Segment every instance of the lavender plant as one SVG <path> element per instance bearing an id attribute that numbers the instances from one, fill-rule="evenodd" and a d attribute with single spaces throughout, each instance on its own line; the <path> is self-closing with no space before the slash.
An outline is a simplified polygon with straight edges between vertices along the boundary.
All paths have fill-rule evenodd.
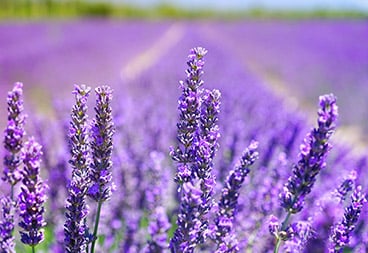
<path id="1" fill-rule="evenodd" d="M 237 211 L 238 198 L 240 193 L 241 188 L 245 178 L 250 171 L 250 167 L 258 158 L 258 154 L 257 150 L 259 142 L 253 141 L 244 152 L 239 162 L 229 174 L 226 180 L 224 188 L 222 189 L 221 198 L 218 204 L 218 210 L 216 214 L 215 223 L 214 239 L 217 245 L 217 249 L 216 252 L 223 253 L 238 252 L 239 250 L 235 236 L 233 232 L 234 219 L 236 215 Z"/>
<path id="2" fill-rule="evenodd" d="M 4 158 L 4 175 L 3 180 L 9 183 L 11 187 L 10 198 L 14 201 L 14 186 L 22 179 L 22 175 L 20 167 L 21 161 L 20 156 L 20 152 L 22 148 L 23 144 L 23 138 L 25 135 L 24 125 L 26 117 L 24 113 L 23 100 L 23 84 L 19 82 L 14 84 L 13 90 L 8 93 L 7 100 L 8 119 L 7 126 L 4 132 L 4 145 L 6 152 Z"/>
<path id="3" fill-rule="evenodd" d="M 24 149 L 22 152 L 22 158 L 24 166 L 21 190 L 19 197 L 19 207 L 21 220 L 19 226 L 24 230 L 20 231 L 21 236 L 21 240 L 23 243 L 31 246 L 33 252 L 35 252 L 35 246 L 41 242 L 44 238 L 43 230 L 41 229 L 47 224 L 44 220 L 44 204 L 46 200 L 46 189 L 47 185 L 43 182 L 40 176 L 40 168 L 42 152 L 42 147 L 32 138 L 24 144 Z"/>
<path id="4" fill-rule="evenodd" d="M 96 104 L 95 108 L 96 116 L 92 124 L 92 140 L 90 144 L 92 152 L 92 160 L 90 171 L 89 173 L 91 184 L 88 190 L 88 195 L 97 202 L 97 209 L 94 227 L 92 243 L 90 253 L 94 252 L 95 247 L 102 204 L 110 198 L 112 190 L 111 185 L 112 173 L 112 158 L 111 160 L 113 144 L 112 139 L 114 131 L 114 126 L 112 118 L 111 99 L 112 101 L 112 89 L 108 86 L 102 86 L 95 89 L 95 92 L 97 96 Z"/>
<path id="5" fill-rule="evenodd" d="M 206 54 L 208 50 L 198 47 L 191 50 L 187 60 L 188 69 L 186 70 L 187 76 L 185 82 L 181 82 L 182 94 L 179 99 L 179 121 L 177 125 L 178 131 L 177 136 L 180 146 L 171 150 L 170 154 L 174 161 L 178 162 L 177 173 L 174 180 L 179 184 L 180 200 L 180 205 L 177 223 L 178 226 L 170 243 L 170 248 L 172 252 L 193 252 L 196 245 L 204 241 L 203 234 L 207 225 L 202 223 L 201 210 L 201 206 L 207 203 L 201 198 L 202 192 L 200 187 L 200 183 L 195 182 L 198 177 L 198 173 L 201 173 L 199 169 L 194 169 L 196 165 L 200 164 L 200 159 L 205 159 L 210 153 L 210 146 L 204 141 L 202 142 L 199 138 L 201 112 L 200 109 L 201 92 L 200 88 L 203 84 L 202 78 L 204 62 L 203 58 Z"/>
<path id="6" fill-rule="evenodd" d="M 282 193 L 280 194 L 281 206 L 286 210 L 287 214 L 282 224 L 279 232 L 276 236 L 276 243 L 274 253 L 278 252 L 282 240 L 288 240 L 290 237 L 286 230 L 288 227 L 288 222 L 292 214 L 300 212 L 303 209 L 305 196 L 310 193 L 313 186 L 320 171 L 326 167 L 326 157 L 331 148 L 331 144 L 328 142 L 336 127 L 337 111 L 336 99 L 333 94 L 320 96 L 320 107 L 318 111 L 318 127 L 313 129 L 309 135 L 304 139 L 304 143 L 300 145 L 300 151 L 299 155 L 300 159 L 293 167 L 293 175 L 289 177 L 288 181 L 285 185 Z"/>
<path id="7" fill-rule="evenodd" d="M 89 140 L 87 118 L 87 101 L 91 88 L 84 85 L 76 85 L 73 93 L 75 96 L 75 104 L 72 109 L 69 133 L 70 137 L 70 148 L 71 158 L 69 162 L 72 167 L 72 177 L 68 187 L 68 196 L 66 202 L 66 219 L 64 227 L 65 241 L 65 251 L 71 253 L 86 253 L 89 235 L 88 228 L 86 224 L 86 217 L 88 213 L 88 208 L 86 202 L 86 197 L 89 185 L 89 168 L 90 164 L 89 149 Z"/>
<path id="8" fill-rule="evenodd" d="M 363 207 L 367 201 L 365 195 L 362 191 L 362 186 L 357 186 L 354 190 L 353 194 L 351 196 L 351 204 L 345 209 L 344 216 L 341 222 L 335 224 L 332 228 L 329 240 L 330 242 L 328 249 L 328 252 L 338 253 L 343 252 L 345 246 L 349 245 L 351 232 L 353 231 L 359 218 L 361 211 Z"/>
<path id="9" fill-rule="evenodd" d="M 14 253 L 15 251 L 15 245 L 14 238 L 12 234 L 14 230 L 14 214 L 15 208 L 14 203 L 9 197 L 5 197 L 0 200 L 1 204 L 2 214 L 0 222 L 0 251 L 6 253 Z"/>
<path id="10" fill-rule="evenodd" d="M 204 57 L 207 53 L 206 49 L 199 47 L 191 50 L 187 62 L 188 68 L 186 71 L 187 77 L 185 82 L 181 81 L 180 86 L 182 90 L 182 93 L 179 99 L 179 104 L 178 108 L 179 112 L 179 121 L 177 124 L 177 139 L 180 146 L 171 150 L 170 155 L 174 161 L 178 162 L 178 171 L 175 177 L 175 181 L 179 182 L 179 187 L 184 182 L 188 182 L 193 176 L 190 167 L 191 163 L 193 163 L 195 159 L 195 150 L 194 141 L 199 127 L 200 113 L 200 98 L 201 90 L 200 88 L 204 83 L 201 77 L 203 75 Z"/>
<path id="11" fill-rule="evenodd" d="M 147 189 L 146 193 L 146 197 L 148 202 L 149 218 L 148 231 L 151 238 L 148 240 L 146 252 L 150 253 L 159 252 L 163 252 L 168 249 L 167 240 L 167 233 L 171 226 L 168 220 L 163 201 L 163 196 L 168 193 L 163 186 L 166 182 L 164 180 L 163 173 L 163 169 L 162 165 L 164 158 L 163 154 L 156 152 L 152 152 L 150 156 L 152 163 L 148 171 L 149 172 L 148 176 L 152 179 L 152 183 Z"/>

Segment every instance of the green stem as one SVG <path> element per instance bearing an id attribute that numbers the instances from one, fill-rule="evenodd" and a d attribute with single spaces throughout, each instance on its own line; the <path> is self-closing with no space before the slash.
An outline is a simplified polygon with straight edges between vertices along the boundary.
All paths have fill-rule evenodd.
<path id="1" fill-rule="evenodd" d="M 274 249 L 274 253 L 278 253 L 281 243 L 281 240 L 279 236 L 277 239 L 277 241 Z"/>
<path id="2" fill-rule="evenodd" d="M 292 213 L 290 212 L 288 212 L 288 213 L 284 220 L 282 224 L 281 231 L 284 231 L 286 228 L 288 224 L 288 222 L 290 218 Z"/>
<path id="3" fill-rule="evenodd" d="M 284 231 L 286 228 L 288 224 L 288 222 L 290 218 L 292 213 L 290 212 L 288 212 L 287 215 L 282 223 L 281 230 L 279 231 Z M 280 236 L 278 236 L 277 239 L 276 244 L 274 249 L 274 253 L 278 253 L 282 240 Z"/>
<path id="4" fill-rule="evenodd" d="M 91 247 L 91 249 L 90 253 L 94 253 L 94 250 L 97 239 L 97 234 L 99 222 L 101 210 L 102 205 L 102 201 L 99 201 L 98 204 L 97 210 L 95 223 L 93 235 L 93 239 Z"/>
<path id="5" fill-rule="evenodd" d="M 14 186 L 12 183 L 11 187 L 10 198 L 11 196 L 11 201 L 14 201 Z"/>
<path id="6" fill-rule="evenodd" d="M 37 252 L 35 250 L 35 245 L 30 246 L 32 247 L 32 253 L 33 253 Z"/>

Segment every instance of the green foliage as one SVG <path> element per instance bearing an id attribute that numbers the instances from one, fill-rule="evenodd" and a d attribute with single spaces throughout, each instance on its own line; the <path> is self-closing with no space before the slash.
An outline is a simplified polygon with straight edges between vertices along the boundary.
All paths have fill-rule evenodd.
<path id="1" fill-rule="evenodd" d="M 356 10 L 328 10 L 324 9 L 306 10 L 280 10 L 268 9 L 261 7 L 256 7 L 248 9 L 228 11 L 224 10 L 215 10 L 211 8 L 191 9 L 184 9 L 173 5 L 165 4 L 160 4 L 151 8 L 146 8 L 125 4 L 113 4 L 112 2 L 100 1 L 75 0 L 1 0 L 0 18 L 4 19 L 25 18 L 64 18 L 87 17 L 139 18 L 148 19 L 171 18 L 176 18 L 195 19 L 202 18 L 225 19 L 242 19 L 246 18 L 257 19 L 271 18 L 284 19 L 326 18 L 364 18 L 368 17 L 368 13 Z"/>

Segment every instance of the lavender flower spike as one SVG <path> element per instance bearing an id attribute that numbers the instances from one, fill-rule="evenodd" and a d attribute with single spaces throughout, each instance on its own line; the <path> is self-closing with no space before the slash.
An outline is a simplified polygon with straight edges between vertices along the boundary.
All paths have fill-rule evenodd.
<path id="1" fill-rule="evenodd" d="M 111 195 L 111 187 L 110 183 L 112 178 L 111 174 L 112 164 L 111 158 L 113 146 L 112 139 L 114 132 L 114 126 L 112 118 L 112 110 L 110 105 L 111 103 L 113 90 L 108 86 L 102 86 L 95 89 L 95 92 L 97 96 L 95 111 L 96 111 L 96 117 L 93 121 L 92 126 L 92 142 L 91 140 L 92 157 L 93 161 L 91 165 L 90 175 L 91 183 L 91 187 L 89 188 L 88 195 L 97 202 L 103 202 L 109 199 Z"/>
<path id="2" fill-rule="evenodd" d="M 330 236 L 329 252 L 334 253 L 338 253 L 343 252 L 344 246 L 348 246 L 350 239 L 350 233 L 353 231 L 358 220 L 362 209 L 364 205 L 367 201 L 365 197 L 364 193 L 362 193 L 362 186 L 357 186 L 353 193 L 351 197 L 351 204 L 345 209 L 344 216 L 341 222 L 333 226 Z"/>
<path id="3" fill-rule="evenodd" d="M 42 229 L 46 224 L 43 217 L 44 210 L 43 206 L 46 200 L 46 186 L 40 177 L 40 168 L 42 152 L 42 146 L 36 142 L 32 137 L 28 142 L 25 143 L 22 155 L 24 166 L 23 177 L 21 189 L 19 196 L 19 205 L 21 221 L 20 220 L 19 226 L 23 229 L 20 233 L 22 242 L 31 246 L 34 253 L 34 247 L 42 241 L 44 237 Z"/>
<path id="4" fill-rule="evenodd" d="M 91 141 L 92 157 L 93 161 L 91 165 L 90 175 L 91 185 L 88 191 L 88 195 L 98 203 L 95 225 L 93 236 L 93 240 L 91 248 L 91 253 L 93 253 L 96 240 L 102 203 L 110 198 L 111 194 L 111 181 L 112 177 L 111 173 L 112 167 L 112 160 L 111 158 L 113 146 L 112 139 L 114 131 L 114 126 L 112 118 L 112 110 L 110 105 L 112 98 L 112 89 L 108 86 L 102 86 L 95 89 L 97 97 L 95 109 L 96 115 L 92 125 L 92 143 Z"/>
<path id="5" fill-rule="evenodd" d="M 14 237 L 12 233 L 14 229 L 14 204 L 12 200 L 8 197 L 5 197 L 1 199 L 2 214 L 2 218 L 0 222 L 0 252 L 9 253 L 15 253 L 15 248 Z"/>
<path id="6" fill-rule="evenodd" d="M 201 243 L 205 242 L 208 233 L 209 221 L 210 217 L 208 216 L 213 205 L 213 199 L 212 197 L 216 182 L 215 177 L 212 172 L 213 168 L 213 160 L 219 145 L 218 140 L 220 136 L 219 128 L 217 124 L 218 120 L 218 116 L 220 109 L 220 101 L 221 93 L 217 90 L 205 90 L 201 97 L 201 101 L 200 128 L 196 136 L 195 144 L 195 161 L 192 167 L 192 171 L 199 181 L 202 194 L 202 203 L 199 209 L 199 217 L 201 221 L 201 224 L 198 230 L 197 237 L 197 242 Z"/>
<path id="7" fill-rule="evenodd" d="M 198 243 L 198 234 L 202 224 L 200 216 L 199 208 L 203 202 L 201 197 L 202 193 L 198 185 L 193 185 L 192 182 L 185 182 L 183 185 L 183 193 L 180 205 L 180 210 L 178 216 L 177 225 L 178 227 L 175 232 L 173 237 L 170 242 L 170 249 L 172 253 L 189 253 L 193 252 L 195 248 Z"/>
<path id="8" fill-rule="evenodd" d="M 213 139 L 206 132 L 201 133 L 201 125 L 208 122 L 211 126 L 215 127 L 217 119 L 217 110 L 214 122 L 204 119 L 211 116 L 206 115 L 200 111 L 208 112 L 206 103 L 201 107 L 202 98 L 201 97 L 202 91 L 200 88 L 203 84 L 201 77 L 203 73 L 204 60 L 203 59 L 207 52 L 204 48 L 198 47 L 191 50 L 187 62 L 188 68 L 186 71 L 187 77 L 185 82 L 181 82 L 182 94 L 179 99 L 179 117 L 177 138 L 179 142 L 179 147 L 171 150 L 170 154 L 174 161 L 178 162 L 177 171 L 175 180 L 178 184 L 178 190 L 181 194 L 180 199 L 180 208 L 177 223 L 178 226 L 170 243 L 170 248 L 172 252 L 193 252 L 197 244 L 203 242 L 205 237 L 204 234 L 207 228 L 206 220 L 204 216 L 208 209 L 207 198 L 204 194 L 211 195 L 214 183 L 214 179 L 211 174 L 213 154 L 217 146 L 217 139 L 218 133 L 217 128 Z M 218 102 L 217 92 L 214 99 L 209 95 L 203 100 L 211 104 L 215 100 Z M 211 113 L 213 108 L 208 108 Z"/>
<path id="9" fill-rule="evenodd" d="M 320 108 L 318 112 L 318 128 L 313 129 L 311 133 L 307 135 L 303 143 L 300 147 L 300 151 L 299 155 L 300 159 L 293 169 L 293 175 L 288 180 L 284 188 L 284 192 L 280 195 L 281 201 L 281 205 L 290 213 L 297 213 L 302 210 L 305 196 L 310 192 L 316 180 L 316 177 L 321 170 L 326 167 L 326 158 L 328 153 L 332 146 L 328 141 L 331 136 L 334 132 L 336 127 L 336 121 L 338 113 L 338 109 L 336 103 L 336 99 L 334 95 L 330 94 L 331 95 L 325 95 L 320 97 Z"/>
<path id="10" fill-rule="evenodd" d="M 165 158 L 163 154 L 156 152 L 151 152 L 150 156 L 152 161 L 147 173 L 152 182 L 146 189 L 146 198 L 148 203 L 149 217 L 148 231 L 151 238 L 148 242 L 147 248 L 145 252 L 149 253 L 160 252 L 164 252 L 168 249 L 167 240 L 167 233 L 171 226 L 169 221 L 164 207 L 163 202 L 162 196 L 166 194 L 165 188 L 161 186 L 165 184 L 165 178 L 163 175 L 164 167 L 163 169 L 162 163 Z"/>
<path id="11" fill-rule="evenodd" d="M 283 188 L 283 191 L 280 195 L 281 206 L 285 208 L 287 214 L 283 222 L 279 233 L 276 237 L 276 242 L 274 252 L 278 252 L 283 239 L 283 235 L 286 231 L 288 227 L 288 222 L 292 214 L 300 212 L 303 209 L 305 196 L 310 193 L 313 186 L 320 171 L 326 167 L 326 157 L 332 146 L 329 142 L 330 137 L 334 133 L 336 126 L 336 122 L 338 114 L 338 108 L 336 104 L 336 97 L 332 94 L 319 96 L 319 103 L 320 107 L 318 111 L 318 127 L 313 129 L 304 140 L 304 143 L 300 145 L 299 162 L 293 166 L 293 174 L 289 177 L 288 181 Z"/>
<path id="12" fill-rule="evenodd" d="M 195 160 L 193 143 L 195 138 L 196 132 L 199 127 L 200 111 L 200 95 L 201 91 L 200 88 L 203 84 L 201 77 L 203 73 L 204 60 L 203 59 L 207 52 L 203 47 L 192 48 L 188 57 L 187 65 L 189 66 L 186 71 L 187 77 L 185 81 L 180 81 L 180 86 L 182 90 L 182 94 L 179 99 L 178 105 L 179 115 L 179 121 L 177 124 L 178 133 L 177 134 L 177 138 L 179 142 L 179 147 L 172 149 L 170 153 L 173 159 L 179 163 L 178 171 L 174 180 L 181 184 L 188 181 L 191 176 L 191 170 L 187 165 Z"/>
<path id="13" fill-rule="evenodd" d="M 65 250 L 69 253 L 86 253 L 86 245 L 88 241 L 86 237 L 88 230 L 85 221 L 88 211 L 86 203 L 86 198 L 89 182 L 88 178 L 89 160 L 88 126 L 87 121 L 87 101 L 91 88 L 82 84 L 81 86 L 76 85 L 73 93 L 75 96 L 76 102 L 72 109 L 69 133 L 70 141 L 70 148 L 71 158 L 69 162 L 72 167 L 72 178 L 68 188 L 68 194 L 66 208 L 66 221 L 64 225 L 65 243 Z"/>
<path id="14" fill-rule="evenodd" d="M 236 212 L 238 201 L 239 192 L 241 188 L 245 178 L 250 171 L 249 167 L 258 159 L 258 142 L 252 141 L 248 148 L 244 152 L 239 162 L 231 172 L 227 178 L 224 188 L 222 189 L 222 193 L 221 198 L 218 204 L 218 211 L 216 215 L 215 222 L 216 227 L 215 230 L 215 241 L 217 245 L 217 252 L 237 252 L 237 244 L 236 240 L 225 240 L 233 237 L 232 232 L 232 228 L 234 219 Z"/>
<path id="15" fill-rule="evenodd" d="M 8 122 L 7 127 L 4 132 L 4 145 L 6 152 L 4 159 L 4 175 L 3 180 L 7 182 L 11 185 L 11 198 L 13 201 L 13 189 L 15 184 L 21 180 L 20 163 L 21 163 L 20 154 L 23 144 L 23 138 L 25 134 L 24 125 L 26 116 L 23 112 L 23 84 L 18 82 L 19 83 L 15 83 L 13 90 L 8 93 L 7 101 L 8 107 Z"/>

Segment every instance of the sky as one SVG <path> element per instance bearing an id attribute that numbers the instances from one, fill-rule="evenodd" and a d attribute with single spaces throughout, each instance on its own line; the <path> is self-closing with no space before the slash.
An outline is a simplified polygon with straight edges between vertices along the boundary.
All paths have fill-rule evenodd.
<path id="1" fill-rule="evenodd" d="M 278 9 L 311 9 L 316 8 L 339 9 L 351 9 L 368 11 L 368 0 L 111 0 L 111 1 L 128 3 L 131 4 L 136 4 L 144 6 L 154 5 L 160 3 L 167 3 L 177 5 L 188 8 L 205 8 L 209 6 L 218 9 L 234 9 L 254 7 L 264 7 Z"/>

